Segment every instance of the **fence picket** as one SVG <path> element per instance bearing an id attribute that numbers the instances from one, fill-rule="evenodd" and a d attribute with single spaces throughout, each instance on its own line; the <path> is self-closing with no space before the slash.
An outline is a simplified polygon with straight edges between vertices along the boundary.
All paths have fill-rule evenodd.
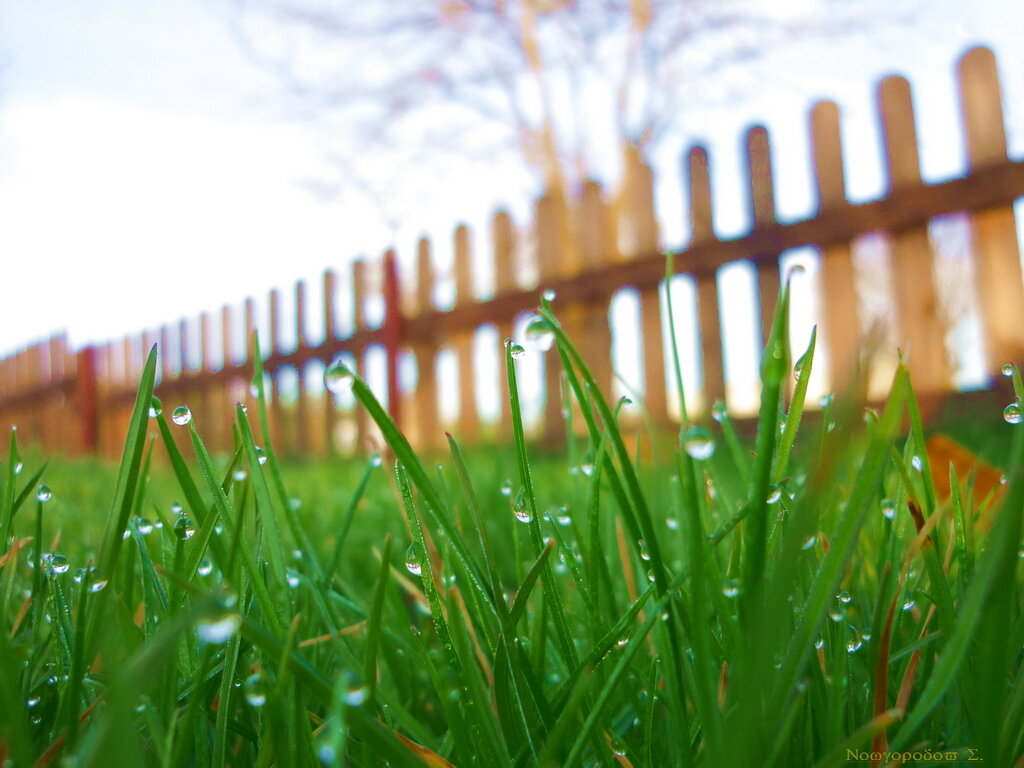
<path id="1" fill-rule="evenodd" d="M 820 283 L 822 296 L 828 298 L 822 302 L 823 335 L 828 353 L 828 377 L 832 390 L 839 390 L 851 383 L 860 351 L 862 335 L 859 305 L 856 290 L 856 275 L 850 243 L 837 243 L 821 249 L 821 272 Z M 847 204 L 840 129 L 840 114 L 838 106 L 834 102 L 820 101 L 813 107 L 810 118 L 812 155 L 815 181 L 820 211 L 837 209 Z"/>
<path id="2" fill-rule="evenodd" d="M 771 150 L 767 130 L 762 126 L 754 126 L 746 133 L 745 154 L 749 187 L 751 217 L 754 228 L 768 228 L 776 223 L 774 189 L 771 162 Z M 757 275 L 762 337 L 762 347 L 768 339 L 780 291 L 780 269 L 778 252 L 753 253 Z"/>
<path id="3" fill-rule="evenodd" d="M 702 400 L 708 406 L 717 401 L 725 401 L 726 397 L 720 312 L 716 270 L 697 272 L 697 308 L 700 339 L 702 382 Z M 689 151 L 687 164 L 690 195 L 690 218 L 692 230 L 692 245 L 700 245 L 714 240 L 712 202 L 710 184 L 710 175 L 707 152 L 703 147 L 694 147 Z M 692 269 L 690 264 L 677 264 L 677 269 Z"/>
<path id="4" fill-rule="evenodd" d="M 970 226 L 976 290 L 987 347 L 987 368 L 990 375 L 997 375 L 1002 363 L 1024 360 L 1024 292 L 1016 221 L 1012 204 L 972 213 Z M 977 48 L 963 55 L 958 64 L 958 84 L 969 166 L 972 169 L 1006 162 L 1006 138 L 1002 108 L 1002 95 L 994 56 L 989 49 Z"/>
<path id="5" fill-rule="evenodd" d="M 946 328 L 941 316 L 934 275 L 934 259 L 925 225 L 888 233 L 891 244 L 895 311 L 899 345 L 906 356 L 916 387 L 923 393 L 939 392 L 948 388 L 951 376 L 945 344 Z M 921 183 L 915 122 L 909 84 L 903 77 L 891 76 L 881 82 L 878 93 L 890 190 L 916 186 Z"/>

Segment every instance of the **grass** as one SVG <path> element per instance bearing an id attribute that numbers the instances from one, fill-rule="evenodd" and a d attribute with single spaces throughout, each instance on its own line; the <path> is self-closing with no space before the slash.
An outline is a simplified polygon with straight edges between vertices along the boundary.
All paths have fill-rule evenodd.
<path id="1" fill-rule="evenodd" d="M 710 425 L 685 424 L 677 440 L 650 453 L 618 426 L 622 403 L 606 402 L 546 300 L 533 329 L 552 334 L 576 408 L 566 412 L 582 431 L 564 460 L 534 458 L 524 435 L 518 399 L 515 344 L 505 350 L 515 438 L 510 452 L 464 451 L 453 436 L 442 462 L 415 453 L 361 379 L 335 368 L 376 423 L 388 444 L 388 461 L 289 466 L 253 436 L 268 433 L 260 370 L 255 407 L 236 411 L 233 456 L 210 457 L 194 421 L 169 420 L 153 397 L 155 354 L 145 367 L 120 466 L 23 459 L 12 431 L 1 495 L 0 759 L 12 765 L 301 766 L 834 766 L 852 763 L 957 764 L 978 756 L 993 766 L 1024 766 L 1024 593 L 1021 589 L 1024 427 L 993 426 L 994 439 L 1009 440 L 1003 486 L 986 496 L 953 469 L 948 496 L 934 478 L 952 470 L 930 459 L 908 372 L 900 366 L 885 406 L 875 413 L 850 396 L 830 404 L 818 418 L 801 420 L 815 341 L 797 363 L 793 387 L 784 294 L 761 366 L 762 400 L 753 452 L 720 410 Z M 190 450 L 181 453 L 174 438 L 185 431 Z"/>

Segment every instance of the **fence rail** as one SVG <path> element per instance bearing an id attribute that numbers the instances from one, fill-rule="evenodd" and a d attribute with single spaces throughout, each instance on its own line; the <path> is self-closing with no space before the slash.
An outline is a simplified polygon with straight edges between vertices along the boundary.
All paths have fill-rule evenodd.
<path id="1" fill-rule="evenodd" d="M 419 446 L 439 446 L 444 428 L 452 428 L 465 440 L 509 435 L 509 414 L 503 409 L 493 425 L 482 425 L 474 385 L 481 374 L 473 353 L 479 328 L 493 326 L 499 340 L 513 335 L 514 319 L 537 305 L 541 289 L 556 291 L 558 312 L 603 386 L 612 388 L 610 302 L 625 286 L 637 290 L 644 402 L 654 424 L 671 424 L 662 333 L 665 266 L 654 209 L 652 172 L 635 152 L 628 157 L 622 194 L 611 202 L 597 183 L 589 183 L 570 200 L 547 194 L 537 201 L 532 226 L 517 229 L 508 213 L 498 212 L 491 222 L 490 247 L 494 285 L 489 299 L 473 297 L 473 234 L 463 225 L 453 233 L 455 304 L 444 311 L 433 303 L 438 273 L 428 239 L 419 242 L 413 275 L 403 275 L 394 250 L 375 263 L 354 261 L 349 277 L 352 333 L 337 332 L 338 277 L 328 269 L 322 281 L 322 343 L 310 344 L 306 319 L 309 288 L 301 282 L 295 288 L 295 348 L 282 343 L 282 293 L 270 292 L 266 368 L 270 376 L 272 436 L 285 452 L 319 454 L 372 441 L 372 428 L 362 413 L 327 393 L 309 374 L 338 352 L 347 352 L 363 362 L 375 347 L 383 350 L 386 386 L 379 387 L 392 414 Z M 907 353 L 917 388 L 930 394 L 952 391 L 953 382 L 928 226 L 938 217 L 961 212 L 968 216 L 974 292 L 986 346 L 986 368 L 993 375 L 1004 362 L 1024 358 L 1024 287 L 1013 204 L 1024 195 L 1024 162 L 1008 160 L 997 66 L 991 51 L 977 47 L 960 58 L 957 75 L 969 175 L 937 184 L 922 183 L 909 82 L 897 76 L 883 80 L 877 89 L 888 189 L 882 199 L 854 205 L 846 197 L 838 106 L 820 101 L 810 112 L 810 141 L 819 211 L 806 220 L 783 224 L 776 219 L 770 140 L 764 127 L 752 127 L 746 137 L 746 176 L 753 229 L 742 237 L 723 241 L 714 235 L 708 154 L 697 146 L 685 158 L 692 242 L 673 256 L 676 273 L 689 275 L 695 283 L 702 402 L 727 399 L 719 275 L 723 267 L 742 261 L 754 265 L 761 331 L 766 334 L 781 285 L 780 253 L 807 245 L 818 248 L 822 335 L 831 389 L 848 383 L 865 340 L 864 308 L 857 292 L 854 243 L 864 235 L 882 233 L 890 255 L 895 340 Z M 224 449 L 231 445 L 230 416 L 234 403 L 248 398 L 252 361 L 234 358 L 232 344 L 238 322 L 250 339 L 258 318 L 255 301 L 247 300 L 242 315 L 224 306 L 217 333 L 208 312 L 199 317 L 198 341 L 191 338 L 187 322 L 75 352 L 58 336 L 0 361 L 0 423 L 17 424 L 48 451 L 117 453 L 144 353 L 155 342 L 163 354 L 157 394 L 169 403 L 188 402 L 212 447 Z M 554 440 L 564 428 L 559 395 L 559 370 L 552 354 L 544 373 L 545 393 L 540 432 Z M 443 425 L 438 403 L 455 388 L 460 392 L 457 423 Z M 436 365 L 441 350 L 453 352 L 457 361 L 455 381 L 439 381 Z M 366 308 L 374 296 L 384 304 L 383 323 L 370 328 Z M 401 373 L 406 358 L 416 362 L 414 386 Z M 537 276 L 530 286 L 517 281 L 525 265 Z M 224 365 L 212 364 L 214 344 L 219 345 Z M 504 394 L 505 382 L 499 374 L 494 389 Z M 285 386 L 288 372 L 299 386 Z"/>

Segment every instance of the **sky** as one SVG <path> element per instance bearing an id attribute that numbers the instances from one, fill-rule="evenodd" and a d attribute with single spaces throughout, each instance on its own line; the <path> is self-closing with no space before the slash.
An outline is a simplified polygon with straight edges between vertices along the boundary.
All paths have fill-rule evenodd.
<path id="1" fill-rule="evenodd" d="M 458 221 L 481 223 L 500 204 L 522 213 L 529 206 L 528 190 L 514 183 L 497 189 L 489 169 L 469 166 L 454 174 L 395 231 L 388 229 L 370 202 L 313 194 L 308 182 L 323 171 L 323 145 L 314 128 L 282 109 L 283 91 L 275 76 L 246 55 L 234 31 L 236 5 L 228 0 L 47 0 L 0 0 L 0 356 L 64 330 L 74 346 L 117 338 L 282 287 L 289 288 L 298 277 L 316 281 L 325 267 L 342 268 L 353 256 L 378 254 L 394 242 L 408 254 L 417 235 L 427 231 L 443 242 Z M 745 127 L 755 120 L 767 123 L 774 145 L 779 204 L 781 218 L 800 218 L 812 212 L 805 113 L 816 98 L 835 97 L 843 107 L 849 196 L 864 201 L 882 193 L 877 127 L 873 115 L 873 87 L 878 77 L 898 71 L 912 80 L 922 144 L 922 165 L 926 180 L 946 179 L 964 171 L 953 85 L 954 59 L 970 45 L 985 43 L 996 51 L 1003 78 L 1012 157 L 1024 157 L 1024 4 L 992 0 L 930 0 L 911 29 L 881 27 L 840 40 L 804 41 L 775 51 L 758 62 L 753 78 L 761 84 L 738 102 L 695 112 L 687 135 L 666 143 L 654 162 L 662 169 L 657 190 L 665 245 L 680 245 L 686 237 L 678 159 L 687 145 L 698 140 L 711 145 L 717 231 L 724 236 L 740 234 L 747 225 L 738 190 L 739 146 Z M 813 10 L 815 0 L 775 0 L 782 15 Z"/>

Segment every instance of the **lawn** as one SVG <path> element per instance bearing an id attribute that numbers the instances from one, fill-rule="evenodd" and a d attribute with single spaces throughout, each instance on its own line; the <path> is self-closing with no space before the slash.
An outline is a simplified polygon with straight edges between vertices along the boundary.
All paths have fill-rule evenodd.
<path id="1" fill-rule="evenodd" d="M 445 456 L 419 456 L 395 428 L 364 382 L 339 364 L 327 371 L 330 387 L 350 387 L 388 442 L 385 457 L 286 464 L 252 436 L 267 433 L 261 371 L 254 406 L 236 409 L 234 456 L 210 457 L 187 410 L 164 408 L 153 397 L 155 356 L 146 365 L 120 466 L 20 456 L 15 431 L 1 473 L 0 759 L 6 765 L 305 766 L 724 766 L 955 765 L 981 759 L 989 766 L 1024 766 L 1024 605 L 1022 543 L 1024 430 L 992 413 L 991 428 L 971 431 L 976 454 L 1000 457 L 994 467 L 928 441 L 906 367 L 898 368 L 887 401 L 876 410 L 843 393 L 802 419 L 815 341 L 794 365 L 786 346 L 786 291 L 761 365 L 762 401 L 754 440 L 744 439 L 723 409 L 707 424 L 688 424 L 675 439 L 628 436 L 618 427 L 620 408 L 641 406 L 605 401 L 545 300 L 532 332 L 551 334 L 577 408 L 565 408 L 573 440 L 562 456 L 540 455 L 524 439 L 516 383 L 517 344 L 505 347 L 515 440 L 511 447 L 464 450 L 453 437 Z M 192 449 L 180 453 L 174 438 L 185 431 Z"/>

